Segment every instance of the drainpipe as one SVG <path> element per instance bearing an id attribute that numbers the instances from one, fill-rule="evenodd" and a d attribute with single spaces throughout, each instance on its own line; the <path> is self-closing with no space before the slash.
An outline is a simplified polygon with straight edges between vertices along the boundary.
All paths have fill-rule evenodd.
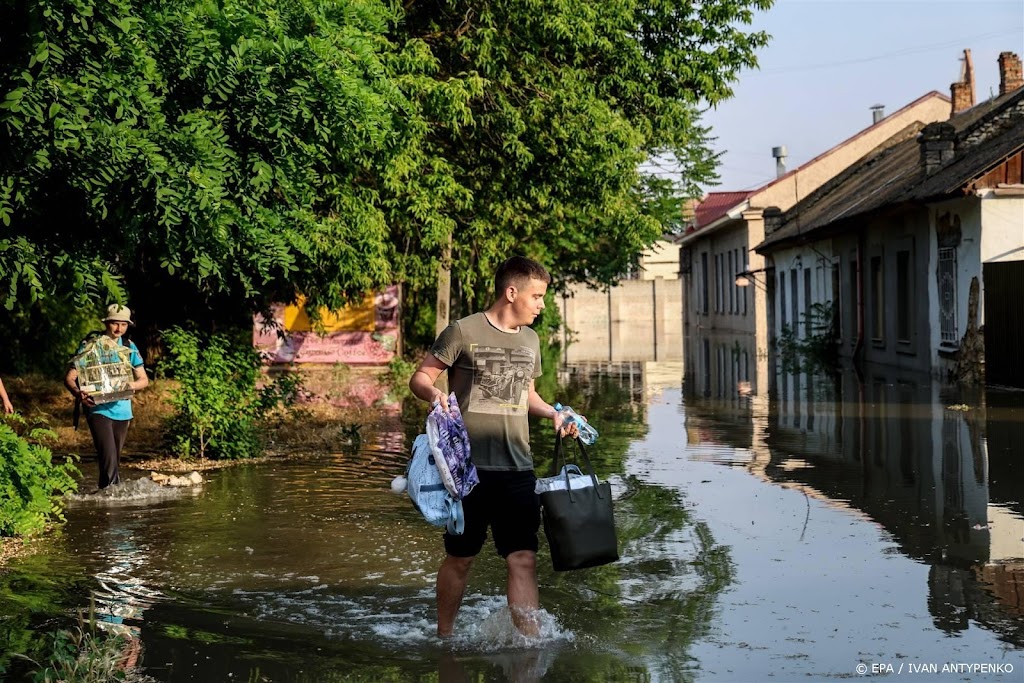
<path id="1" fill-rule="evenodd" d="M 853 367 L 856 375 L 858 402 L 858 422 L 859 442 L 861 451 L 859 455 L 863 471 L 865 486 L 870 475 L 867 453 L 867 417 L 865 413 L 865 380 L 863 374 L 863 360 L 865 329 L 864 316 L 864 268 L 863 257 L 866 252 L 866 237 L 865 232 L 862 228 L 858 233 L 857 256 L 857 290 L 858 294 L 857 311 L 857 340 L 853 355 Z"/>
<path id="2" fill-rule="evenodd" d="M 864 284 L 864 265 L 863 258 L 866 251 L 865 245 L 866 241 L 866 237 L 862 229 L 858 234 L 857 257 L 857 292 L 858 296 L 857 307 L 857 340 L 853 352 L 854 365 L 859 365 L 863 358 L 865 330 L 864 315 L 864 303 L 865 299 Z"/>

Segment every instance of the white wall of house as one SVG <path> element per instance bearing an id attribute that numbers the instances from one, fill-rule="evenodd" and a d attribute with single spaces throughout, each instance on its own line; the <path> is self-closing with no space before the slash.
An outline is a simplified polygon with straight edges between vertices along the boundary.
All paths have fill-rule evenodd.
<path id="1" fill-rule="evenodd" d="M 832 271 L 834 260 L 831 241 L 821 241 L 812 245 L 782 249 L 773 253 L 775 288 L 774 328 L 773 335 L 777 339 L 784 326 L 794 330 L 798 339 L 804 339 L 815 332 L 808 329 L 808 320 L 815 322 L 812 312 L 813 305 L 833 302 Z"/>
<path id="2" fill-rule="evenodd" d="M 775 288 L 774 307 L 775 335 L 780 334 L 783 325 L 795 326 L 798 339 L 808 334 L 803 319 L 812 304 L 831 300 L 839 306 L 841 354 L 848 357 L 856 348 L 858 329 L 858 301 L 863 307 L 863 360 L 893 367 L 930 371 L 942 375 L 951 368 L 969 323 L 970 282 L 976 277 L 980 286 L 976 324 L 984 325 L 984 288 L 982 262 L 1000 260 L 1024 260 L 1024 197 L 993 196 L 983 199 L 973 195 L 932 205 L 925 209 L 911 209 L 874 218 L 863 224 L 864 241 L 860 244 L 856 231 L 806 246 L 782 249 L 773 253 Z M 959 240 L 940 248 L 940 225 L 959 235 Z M 832 264 L 838 268 L 839 290 L 833 291 Z M 861 300 L 857 299 L 855 272 L 859 268 Z M 940 281 L 945 280 L 950 286 L 948 293 Z"/>
<path id="3" fill-rule="evenodd" d="M 784 256 L 787 297 L 792 299 L 792 269 L 787 262 L 796 262 L 805 267 L 812 258 L 811 304 L 831 300 L 839 320 L 839 353 L 850 358 L 860 348 L 865 361 L 908 370 L 929 371 L 932 354 L 932 330 L 939 315 L 931 310 L 929 287 L 935 297 L 937 288 L 932 254 L 937 252 L 928 212 L 922 209 L 911 209 L 902 213 L 890 214 L 866 221 L 843 234 L 803 248 L 777 252 Z M 807 311 L 806 284 L 797 302 L 800 311 Z M 776 310 L 780 310 L 782 302 L 777 292 Z M 797 278 L 806 278 L 807 274 L 797 271 Z"/>
<path id="4" fill-rule="evenodd" d="M 978 325 L 984 325 L 984 289 L 981 270 L 982 230 L 980 202 L 977 197 L 970 196 L 965 198 L 938 203 L 929 207 L 930 233 L 929 237 L 928 300 L 934 303 L 930 308 L 930 333 L 931 365 L 934 370 L 940 372 L 949 365 L 949 353 L 957 350 L 969 323 L 968 317 L 969 295 L 972 278 L 979 278 L 980 296 L 978 304 Z M 955 300 L 953 304 L 955 339 L 943 338 L 944 319 L 943 311 L 949 305 L 940 289 L 940 281 L 946 268 L 940 261 L 939 228 L 944 221 L 960 227 L 960 243 L 955 248 L 955 266 L 952 270 L 955 275 Z"/>
<path id="5" fill-rule="evenodd" d="M 984 227 L 982 235 L 981 258 L 983 263 L 1014 261 L 1024 260 L 1024 196 L 1002 196 L 989 189 L 981 197 L 981 222 Z"/>
<path id="6" fill-rule="evenodd" d="M 862 294 L 864 302 L 863 343 L 865 360 L 903 369 L 928 372 L 931 366 L 933 325 L 932 320 L 935 299 L 924 296 L 930 287 L 936 287 L 936 270 L 929 266 L 935 237 L 929 212 L 918 207 L 900 213 L 877 216 L 867 223 L 867 234 L 861 259 Z"/>
<path id="7" fill-rule="evenodd" d="M 687 322 L 691 327 L 722 332 L 756 334 L 756 305 L 763 301 L 763 290 L 757 287 L 765 282 L 763 273 L 756 273 L 757 285 L 742 287 L 736 285 L 736 275 L 747 269 L 752 256 L 749 251 L 750 247 L 746 221 L 740 220 L 733 225 L 716 231 L 693 244 L 691 277 L 686 290 Z"/>

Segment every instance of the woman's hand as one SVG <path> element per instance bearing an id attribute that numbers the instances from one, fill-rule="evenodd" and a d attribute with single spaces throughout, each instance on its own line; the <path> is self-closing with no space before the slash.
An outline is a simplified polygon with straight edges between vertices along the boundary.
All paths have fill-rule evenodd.
<path id="1" fill-rule="evenodd" d="M 97 406 L 95 401 L 86 391 L 78 390 L 78 397 L 83 405 L 91 407 Z"/>

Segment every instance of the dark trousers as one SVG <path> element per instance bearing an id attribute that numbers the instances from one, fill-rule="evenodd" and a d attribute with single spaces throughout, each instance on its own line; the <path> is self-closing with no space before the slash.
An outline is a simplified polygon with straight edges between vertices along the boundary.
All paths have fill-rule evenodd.
<path id="1" fill-rule="evenodd" d="M 119 457 L 123 447 L 131 420 L 112 420 L 102 415 L 86 414 L 86 418 L 97 454 L 99 463 L 99 480 L 98 485 L 101 489 L 113 484 L 119 484 Z"/>

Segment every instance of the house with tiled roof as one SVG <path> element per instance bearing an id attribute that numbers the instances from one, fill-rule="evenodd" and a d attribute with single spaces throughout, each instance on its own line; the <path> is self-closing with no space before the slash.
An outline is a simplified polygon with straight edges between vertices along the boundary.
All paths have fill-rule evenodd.
<path id="1" fill-rule="evenodd" d="M 950 98 L 934 90 L 887 116 L 876 107 L 871 125 L 793 170 L 781 169 L 776 179 L 754 190 L 709 193 L 696 208 L 692 222 L 676 241 L 680 246 L 680 272 L 682 279 L 684 353 L 687 374 L 698 383 L 704 395 L 759 394 L 767 391 L 767 358 L 769 349 L 767 291 L 764 275 L 765 261 L 750 248 L 764 240 L 764 210 L 773 206 L 784 211 L 822 186 L 837 174 L 907 126 L 945 120 L 950 112 Z"/>
<path id="2" fill-rule="evenodd" d="M 834 317 L 833 327 L 840 355 L 870 364 L 927 372 L 964 381 L 980 381 L 984 369 L 990 383 L 1024 386 L 1024 176 L 1024 87 L 1020 56 L 1006 51 L 1000 55 L 1000 94 L 976 106 L 973 97 L 973 69 L 967 52 L 962 79 L 953 85 L 953 115 L 945 122 L 914 122 L 790 209 L 768 213 L 764 238 L 755 248 L 766 260 L 770 315 L 775 335 L 787 330 L 799 338 L 813 334 L 811 324 L 816 305 L 825 306 Z"/>

